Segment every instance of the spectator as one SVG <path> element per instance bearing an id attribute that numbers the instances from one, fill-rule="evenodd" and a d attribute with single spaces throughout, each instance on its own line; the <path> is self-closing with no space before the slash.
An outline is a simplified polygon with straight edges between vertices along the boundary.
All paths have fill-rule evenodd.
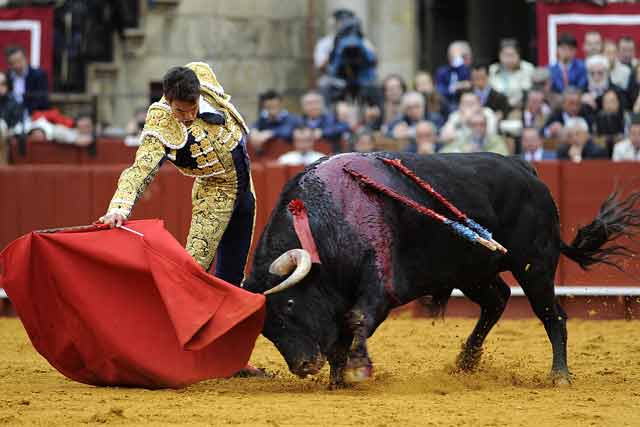
<path id="1" fill-rule="evenodd" d="M 445 120 L 448 115 L 449 110 L 445 100 L 435 89 L 431 73 L 427 71 L 418 71 L 414 79 L 414 89 L 423 95 L 425 102 L 426 119 L 432 122 L 439 128 L 445 123 Z"/>
<path id="2" fill-rule="evenodd" d="M 510 109 L 509 101 L 506 96 L 496 91 L 490 86 L 488 76 L 488 66 L 481 64 L 473 64 L 472 69 L 471 77 L 473 92 L 479 97 L 481 105 L 494 111 L 497 121 L 507 117 Z"/>
<path id="3" fill-rule="evenodd" d="M 341 140 L 350 133 L 349 125 L 338 121 L 334 115 L 326 111 L 324 104 L 322 95 L 314 91 L 309 91 L 301 99 L 302 109 L 303 113 L 302 120 L 303 125 L 313 129 L 313 136 L 315 140 L 324 139 L 332 143 L 334 152 L 339 152 Z"/>
<path id="4" fill-rule="evenodd" d="M 527 94 L 525 100 L 525 106 L 522 113 L 522 120 L 523 128 L 530 128 L 532 127 L 541 130 L 544 126 L 551 112 L 550 107 L 545 103 L 544 94 L 541 89 L 532 89 Z"/>
<path id="5" fill-rule="evenodd" d="M 608 61 L 606 57 L 602 55 L 593 55 L 587 59 L 586 64 L 588 72 L 588 86 L 586 91 L 581 98 L 582 103 L 587 104 L 594 110 L 599 111 L 602 107 L 602 97 L 606 91 L 611 90 L 615 91 L 624 109 L 627 104 L 626 99 L 626 95 L 623 90 L 612 83 L 609 78 L 609 74 Z"/>
<path id="6" fill-rule="evenodd" d="M 31 122 L 28 129 L 28 133 L 32 140 L 43 141 L 51 141 L 62 144 L 75 145 L 84 147 L 90 145 L 94 142 L 94 125 L 92 117 L 87 114 L 81 114 L 74 120 L 74 127 L 68 127 L 64 125 L 50 122 L 44 116 Z"/>
<path id="7" fill-rule="evenodd" d="M 126 129 L 126 135 L 124 141 L 124 145 L 133 147 L 141 145 L 140 136 L 146 122 L 147 108 L 139 108 L 135 110 L 134 115 L 127 124 Z"/>
<path id="8" fill-rule="evenodd" d="M 403 95 L 406 93 L 407 87 L 406 83 L 402 77 L 396 74 L 389 74 L 384 80 L 382 85 L 383 87 L 383 95 L 384 97 L 382 113 L 382 123 L 386 126 L 398 116 L 401 114 L 401 103 Z"/>
<path id="9" fill-rule="evenodd" d="M 314 49 L 314 65 L 319 74 L 318 85 L 328 106 L 334 101 L 341 98 L 349 84 L 343 72 L 345 66 L 349 66 L 351 62 L 362 60 L 366 62 L 366 67 L 356 67 L 357 83 L 369 87 L 375 80 L 375 50 L 370 41 L 363 37 L 359 22 L 353 11 L 346 9 L 338 9 L 333 12 L 330 25 L 331 29 L 330 33 L 319 40 Z M 357 57 L 360 53 L 363 57 Z"/>
<path id="10" fill-rule="evenodd" d="M 27 116 L 37 110 L 46 110 L 50 108 L 49 101 L 48 84 L 47 75 L 42 70 L 30 66 L 27 61 L 24 49 L 20 47 L 11 47 L 6 50 L 6 59 L 9 66 L 9 78 L 15 99 L 24 109 Z"/>
<path id="11" fill-rule="evenodd" d="M 489 70 L 490 77 L 489 83 L 493 89 L 507 96 L 509 104 L 512 108 L 522 108 L 523 94 L 532 87 L 532 77 L 534 70 L 534 66 L 530 63 L 521 59 L 516 41 L 512 39 L 506 39 L 501 42 L 499 54 L 499 63 L 492 64 Z"/>
<path id="12" fill-rule="evenodd" d="M 439 67 L 436 73 L 436 87 L 438 91 L 446 100 L 452 111 L 458 105 L 458 97 L 461 92 L 471 89 L 470 76 L 470 71 L 469 67 L 472 62 L 472 51 L 468 42 L 464 41 L 453 41 L 448 48 L 448 64 Z"/>
<path id="13" fill-rule="evenodd" d="M 315 137 L 314 134 L 317 129 L 313 129 L 304 125 L 301 125 L 293 131 L 293 150 L 281 155 L 278 159 L 278 163 L 284 165 L 292 165 L 290 166 L 302 165 L 306 166 L 314 162 L 324 156 L 324 154 L 313 150 Z"/>
<path id="14" fill-rule="evenodd" d="M 382 114 L 381 110 L 379 106 L 375 101 L 371 100 L 367 100 L 363 107 L 362 121 L 359 128 L 364 128 L 372 132 L 377 132 L 381 130 L 382 124 Z"/>
<path id="15" fill-rule="evenodd" d="M 586 32 L 584 37 L 583 46 L 584 57 L 588 59 L 590 57 L 594 55 L 601 55 L 603 52 L 603 40 L 602 36 L 599 32 L 591 30 Z"/>
<path id="16" fill-rule="evenodd" d="M 580 90 L 569 86 L 563 93 L 561 108 L 552 113 L 548 119 L 544 127 L 544 136 L 548 138 L 558 138 L 561 131 L 569 119 L 579 117 L 584 118 L 590 127 L 592 114 L 594 113 L 590 106 L 581 103 L 581 94 Z"/>
<path id="17" fill-rule="evenodd" d="M 354 16 L 341 21 L 334 40 L 334 47 L 331 53 L 327 71 L 331 83 L 329 93 L 331 97 L 327 99 L 331 102 L 340 99 L 345 99 L 346 95 L 353 99 L 374 93 L 374 85 L 376 81 L 376 75 L 377 57 L 371 44 L 365 41 L 362 30 L 360 20 Z"/>
<path id="18" fill-rule="evenodd" d="M 72 143 L 78 146 L 89 146 L 95 142 L 94 133 L 94 127 L 93 118 L 89 115 L 85 114 L 77 116 L 75 123 L 75 129 L 76 133 L 74 142 Z"/>
<path id="19" fill-rule="evenodd" d="M 561 95 L 553 92 L 551 88 L 552 87 L 551 80 L 551 74 L 548 67 L 536 67 L 532 74 L 532 88 L 538 89 L 543 92 L 545 101 L 552 109 L 559 106 L 561 102 Z"/>
<path id="20" fill-rule="evenodd" d="M 406 148 L 405 151 L 424 155 L 429 154 L 434 154 L 437 150 L 437 135 L 438 135 L 436 126 L 431 121 L 422 120 L 415 125 L 415 137 Z"/>
<path id="21" fill-rule="evenodd" d="M 508 155 L 509 151 L 505 142 L 502 137 L 494 133 L 487 132 L 487 120 L 484 114 L 480 110 L 471 117 L 469 124 L 471 129 L 470 133 L 458 139 L 458 140 L 443 147 L 440 152 L 447 153 L 491 152 L 504 155 Z"/>
<path id="22" fill-rule="evenodd" d="M 538 129 L 531 127 L 525 127 L 522 131 L 521 140 L 522 156 L 525 160 L 530 162 L 534 161 L 553 160 L 557 158 L 555 151 L 545 150 L 543 147 L 543 142 Z"/>
<path id="23" fill-rule="evenodd" d="M 557 44 L 557 62 L 549 67 L 551 75 L 552 90 L 557 93 L 561 93 L 569 86 L 573 86 L 584 90 L 587 86 L 587 72 L 583 61 L 576 58 L 577 43 L 574 36 L 565 33 L 560 35 Z"/>
<path id="24" fill-rule="evenodd" d="M 387 136 L 395 139 L 407 141 L 415 136 L 415 126 L 419 121 L 424 120 L 425 114 L 425 102 L 423 97 L 419 92 L 412 91 L 405 94 L 402 99 L 402 114 L 391 123 L 389 125 Z"/>
<path id="25" fill-rule="evenodd" d="M 459 109 L 450 114 L 447 122 L 441 130 L 441 139 L 446 143 L 461 138 L 470 132 L 470 128 L 469 123 L 472 116 L 479 111 L 485 115 L 487 128 L 487 133 L 492 134 L 497 133 L 497 121 L 495 115 L 491 109 L 485 107 L 483 108 L 477 95 L 471 92 L 466 92 L 461 95 Z"/>
<path id="26" fill-rule="evenodd" d="M 352 140 L 352 151 L 362 153 L 367 153 L 375 151 L 375 147 L 373 133 L 366 129 L 362 129 L 353 134 Z"/>
<path id="27" fill-rule="evenodd" d="M 7 130 L 12 128 L 21 120 L 21 108 L 14 98 L 9 85 L 9 81 L 6 74 L 0 71 L 0 122 L 4 122 Z"/>
<path id="28" fill-rule="evenodd" d="M 604 140 L 610 154 L 613 149 L 613 144 L 621 139 L 624 135 L 626 126 L 625 119 L 625 113 L 619 98 L 619 94 L 614 89 L 609 89 L 602 97 L 602 110 L 597 113 L 594 122 L 594 131 L 596 136 L 600 139 Z"/>
<path id="29" fill-rule="evenodd" d="M 629 81 L 629 86 L 627 90 L 627 98 L 630 103 L 627 105 L 632 105 L 632 110 L 635 109 L 635 104 L 639 103 L 638 98 L 640 94 L 640 65 L 635 67 L 631 74 Z M 626 69 L 627 67 L 622 66 Z"/>
<path id="30" fill-rule="evenodd" d="M 335 116 L 339 122 L 346 123 L 349 127 L 351 133 L 356 130 L 359 126 L 358 113 L 357 108 L 355 105 L 345 101 L 338 101 L 335 105 Z"/>
<path id="31" fill-rule="evenodd" d="M 621 63 L 625 65 L 631 69 L 638 65 L 638 61 L 635 55 L 635 42 L 633 38 L 629 36 L 623 36 L 618 39 L 618 58 Z"/>
<path id="32" fill-rule="evenodd" d="M 640 161 L 640 115 L 634 114 L 631 119 L 631 123 L 629 129 L 629 138 L 616 143 L 613 150 L 612 161 Z"/>
<path id="33" fill-rule="evenodd" d="M 557 150 L 557 158 L 563 160 L 570 160 L 579 164 L 582 160 L 602 158 L 608 158 L 607 153 L 605 149 L 595 144 L 591 139 L 589 133 L 589 127 L 586 120 L 580 117 L 571 117 L 565 124 L 565 131 L 567 142 L 559 146 Z"/>
<path id="34" fill-rule="evenodd" d="M 630 90 L 629 86 L 633 78 L 631 70 L 628 66 L 622 64 L 619 60 L 617 46 L 613 41 L 605 39 L 603 51 L 603 55 L 609 60 L 609 74 L 612 82 L 624 90 Z"/>
<path id="35" fill-rule="evenodd" d="M 299 119 L 283 108 L 281 95 L 276 90 L 268 90 L 260 96 L 261 111 L 258 120 L 253 124 L 249 138 L 249 142 L 257 152 L 260 152 L 268 141 L 275 139 L 280 139 L 291 143 L 293 131 L 297 124 Z"/>

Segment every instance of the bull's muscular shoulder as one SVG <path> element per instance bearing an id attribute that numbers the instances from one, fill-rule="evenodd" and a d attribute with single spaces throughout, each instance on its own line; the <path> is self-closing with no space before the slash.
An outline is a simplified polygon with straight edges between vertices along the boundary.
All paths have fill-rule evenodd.
<path id="1" fill-rule="evenodd" d="M 169 106 L 165 103 L 161 101 L 153 103 L 149 108 L 141 137 L 141 141 L 146 136 L 152 136 L 158 139 L 165 146 L 172 149 L 180 149 L 187 143 L 188 134 L 186 126 L 182 123 L 173 115 Z"/>

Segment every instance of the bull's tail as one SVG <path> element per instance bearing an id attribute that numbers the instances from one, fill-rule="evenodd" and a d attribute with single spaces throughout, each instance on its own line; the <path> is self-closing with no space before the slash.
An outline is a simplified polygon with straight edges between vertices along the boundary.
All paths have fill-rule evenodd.
<path id="1" fill-rule="evenodd" d="M 619 244 L 603 246 L 622 236 L 633 237 L 640 229 L 640 209 L 636 208 L 636 204 L 640 201 L 640 192 L 634 192 L 625 199 L 618 200 L 618 191 L 614 191 L 603 203 L 597 216 L 591 223 L 578 229 L 577 235 L 570 246 L 561 241 L 561 252 L 580 265 L 582 269 L 586 270 L 592 265 L 599 263 L 608 264 L 622 271 L 621 266 L 617 263 L 615 258 L 627 258 L 635 255 L 634 251 L 625 246 Z"/>

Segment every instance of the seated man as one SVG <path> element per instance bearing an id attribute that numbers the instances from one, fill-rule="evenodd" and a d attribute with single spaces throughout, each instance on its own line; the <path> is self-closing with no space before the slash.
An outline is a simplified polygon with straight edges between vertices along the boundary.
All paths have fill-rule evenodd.
<path id="1" fill-rule="evenodd" d="M 281 139 L 291 143 L 292 139 L 293 131 L 300 119 L 283 108 L 281 95 L 276 90 L 268 90 L 260 96 L 261 109 L 259 119 L 252 125 L 249 141 L 256 151 L 260 151 L 265 143 L 273 139 Z"/>
<path id="2" fill-rule="evenodd" d="M 481 111 L 485 116 L 488 135 L 497 133 L 497 119 L 494 112 L 490 109 L 481 105 L 479 97 L 472 92 L 466 92 L 461 95 L 459 109 L 450 114 L 448 119 L 441 131 L 441 139 L 446 143 L 468 136 L 470 129 L 469 122 L 472 116 Z"/>
<path id="3" fill-rule="evenodd" d="M 527 127 L 522 130 L 521 140 L 522 152 L 522 156 L 525 160 L 530 162 L 535 161 L 552 160 L 556 159 L 556 153 L 553 151 L 543 149 L 543 141 L 537 129 L 533 127 Z"/>
<path id="4" fill-rule="evenodd" d="M 615 161 L 640 161 L 640 115 L 634 114 L 631 119 L 631 124 L 629 130 L 629 137 L 615 144 L 613 151 L 612 160 Z"/>
<path id="5" fill-rule="evenodd" d="M 46 110 L 50 108 L 49 101 L 49 92 L 47 76 L 42 70 L 33 67 L 28 63 L 24 49 L 20 47 L 11 47 L 6 50 L 6 59 L 9 66 L 9 78 L 11 82 L 13 90 L 13 94 L 18 103 L 24 107 L 26 114 L 30 114 L 37 110 Z"/>
<path id="6" fill-rule="evenodd" d="M 569 119 L 579 117 L 583 118 L 587 124 L 590 131 L 592 117 L 594 112 L 592 108 L 588 105 L 581 103 L 581 92 L 578 88 L 569 87 L 562 93 L 562 99 L 561 108 L 554 111 L 548 118 L 544 128 L 544 136 L 547 138 L 558 138 L 561 131 Z"/>
<path id="7" fill-rule="evenodd" d="M 583 90 L 587 88 L 587 71 L 583 61 L 576 58 L 577 42 L 573 35 L 566 33 L 560 35 L 557 42 L 557 62 L 549 67 L 551 76 L 552 90 L 557 93 L 562 93 L 568 86 L 573 86 Z"/>
<path id="8" fill-rule="evenodd" d="M 438 135 L 436 127 L 431 121 L 422 120 L 415 125 L 415 137 L 411 143 L 405 149 L 406 152 L 413 152 L 419 154 L 434 154 L 437 150 L 437 139 Z"/>
<path id="9" fill-rule="evenodd" d="M 471 130 L 470 134 L 461 137 L 456 141 L 445 146 L 439 151 L 442 153 L 459 153 L 482 152 L 491 152 L 506 155 L 510 154 L 507 145 L 502 137 L 496 134 L 487 131 L 487 121 L 485 115 L 481 112 L 477 112 L 471 118 L 469 123 Z"/>
<path id="10" fill-rule="evenodd" d="M 387 137 L 407 141 L 415 136 L 415 125 L 420 121 L 425 119 L 425 101 L 423 96 L 418 92 L 408 92 L 403 95 L 401 103 L 401 115 L 394 119 L 388 126 Z"/>
<path id="11" fill-rule="evenodd" d="M 302 165 L 306 166 L 314 162 L 324 156 L 324 154 L 313 150 L 314 144 L 314 129 L 301 125 L 293 131 L 293 150 L 284 154 L 278 158 L 278 163 L 284 165 L 292 165 L 290 166 Z"/>
<path id="12" fill-rule="evenodd" d="M 471 89 L 470 76 L 470 71 L 469 67 L 473 60 L 471 47 L 467 41 L 460 40 L 452 42 L 449 46 L 447 52 L 448 58 L 448 64 L 439 67 L 436 72 L 436 87 L 439 93 L 444 97 L 451 108 L 456 109 L 458 102 L 458 97 L 461 92 Z"/>
<path id="13" fill-rule="evenodd" d="M 323 98 L 321 94 L 314 91 L 309 91 L 301 99 L 302 109 L 303 113 L 302 120 L 302 124 L 306 127 L 313 129 L 313 136 L 315 140 L 320 139 L 325 139 L 332 143 L 334 152 L 340 152 L 340 141 L 349 135 L 350 131 L 349 125 L 338 121 L 334 115 L 326 111 Z"/>
<path id="14" fill-rule="evenodd" d="M 585 159 L 595 159 L 608 157 L 606 149 L 595 144 L 590 137 L 588 124 L 583 118 L 575 117 L 567 120 L 565 127 L 565 131 L 567 142 L 558 147 L 557 152 L 558 159 L 563 160 L 569 160 L 578 163 Z"/>
<path id="15" fill-rule="evenodd" d="M 501 93 L 493 89 L 489 83 L 488 68 L 486 65 L 480 64 L 473 64 L 471 74 L 472 90 L 479 98 L 482 106 L 489 108 L 495 113 L 498 121 L 507 117 L 511 108 L 507 97 Z"/>

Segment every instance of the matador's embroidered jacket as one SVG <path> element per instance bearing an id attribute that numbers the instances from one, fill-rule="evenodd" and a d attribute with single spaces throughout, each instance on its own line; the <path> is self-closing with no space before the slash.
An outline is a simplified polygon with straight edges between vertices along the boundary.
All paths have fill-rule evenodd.
<path id="1" fill-rule="evenodd" d="M 239 179 L 250 180 L 247 169 L 243 178 L 237 173 L 232 152 L 241 142 L 248 129 L 242 117 L 233 105 L 207 63 L 195 62 L 186 65 L 196 73 L 201 85 L 200 110 L 198 116 L 189 128 L 174 117 L 168 104 L 164 99 L 153 104 L 149 108 L 139 147 L 133 165 L 123 171 L 118 181 L 118 186 L 109 206 L 108 213 L 116 212 L 128 217 L 135 203 L 155 176 L 164 160 L 172 162 L 183 174 L 196 178 L 193 193 L 193 217 L 187 245 L 187 249 L 206 270 L 215 255 L 216 248 L 232 213 Z"/>

